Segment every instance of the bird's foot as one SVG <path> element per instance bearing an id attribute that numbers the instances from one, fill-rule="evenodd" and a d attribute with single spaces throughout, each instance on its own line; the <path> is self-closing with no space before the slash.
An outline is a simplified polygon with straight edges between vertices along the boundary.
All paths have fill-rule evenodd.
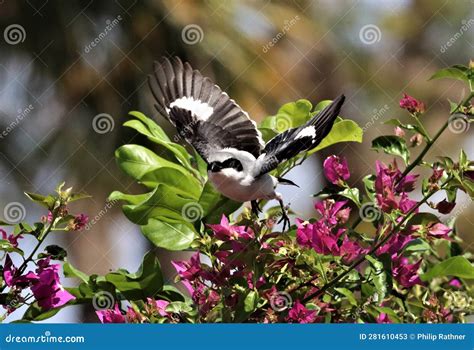
<path id="1" fill-rule="evenodd" d="M 260 208 L 257 200 L 252 200 L 251 203 L 251 210 L 254 215 L 255 215 L 258 219 L 259 213 L 262 213 L 262 210 Z"/>
<path id="2" fill-rule="evenodd" d="M 287 226 L 289 230 L 290 226 L 291 228 L 290 220 L 288 214 L 288 207 L 284 205 L 283 201 L 280 199 L 279 198 L 279 203 L 281 208 L 282 214 L 282 215 L 279 221 L 278 220 L 278 224 L 282 222 L 283 222 L 283 225 L 282 232 L 285 232 Z"/>

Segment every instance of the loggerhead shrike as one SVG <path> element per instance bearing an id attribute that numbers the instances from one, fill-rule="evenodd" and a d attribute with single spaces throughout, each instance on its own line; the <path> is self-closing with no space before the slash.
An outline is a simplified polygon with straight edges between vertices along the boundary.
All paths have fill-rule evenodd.
<path id="1" fill-rule="evenodd" d="M 218 191 L 228 198 L 240 202 L 251 201 L 253 212 L 258 216 L 259 209 L 257 199 L 276 199 L 282 208 L 283 232 L 289 219 L 280 193 L 275 191 L 277 184 L 297 185 L 289 180 L 275 177 L 269 174 L 282 162 L 288 160 L 304 151 L 308 151 L 317 146 L 330 131 L 344 101 L 345 97 L 341 95 L 304 125 L 289 129 L 276 136 L 265 144 L 255 123 L 241 107 L 207 77 L 203 77 L 199 70 L 193 70 L 189 63 L 183 63 L 177 56 L 170 60 L 166 58 L 154 63 L 154 75 L 150 75 L 148 81 L 152 93 L 156 101 L 155 107 L 160 114 L 171 122 L 183 138 L 192 145 L 208 165 L 208 177 Z"/>

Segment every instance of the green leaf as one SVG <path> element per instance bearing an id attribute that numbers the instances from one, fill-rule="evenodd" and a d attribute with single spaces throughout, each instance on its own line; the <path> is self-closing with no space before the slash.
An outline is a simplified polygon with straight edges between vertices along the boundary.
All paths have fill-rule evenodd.
<path id="1" fill-rule="evenodd" d="M 385 270 L 386 270 L 385 264 L 379 260 L 376 259 L 369 255 L 364 256 L 370 263 L 369 271 L 371 271 L 370 274 L 378 296 L 378 301 L 382 301 L 388 293 L 391 288 L 391 281 L 389 281 L 388 275 Z"/>
<path id="2" fill-rule="evenodd" d="M 163 284 L 163 277 L 159 261 L 152 252 L 148 252 L 144 257 L 141 265 L 136 273 L 127 273 L 123 271 L 113 272 L 106 275 L 105 279 L 116 287 L 124 297 L 130 300 L 135 300 L 144 299 L 147 297 L 151 297 L 162 290 Z"/>
<path id="3" fill-rule="evenodd" d="M 256 291 L 252 290 L 247 295 L 244 300 L 244 311 L 247 313 L 251 313 L 256 310 L 258 302 L 258 294 Z"/>
<path id="4" fill-rule="evenodd" d="M 361 206 L 359 189 L 357 188 L 346 188 L 342 191 L 338 192 L 338 194 L 344 197 L 349 199 L 353 202 L 359 207 Z"/>
<path id="5" fill-rule="evenodd" d="M 128 175 L 140 182 L 144 175 L 152 171 L 163 167 L 176 169 L 182 173 L 182 176 L 192 176 L 189 171 L 185 168 L 175 163 L 169 161 L 157 155 L 149 149 L 139 145 L 124 145 L 116 150 L 115 155 L 119 167 Z"/>
<path id="6" fill-rule="evenodd" d="M 67 255 L 67 253 L 65 249 L 57 245 L 50 245 L 46 247 L 45 248 L 45 253 L 40 253 L 37 257 L 41 259 L 50 256 L 52 259 L 57 260 L 61 260 L 61 261 L 65 259 Z"/>
<path id="7" fill-rule="evenodd" d="M 182 172 L 170 167 L 162 167 L 151 171 L 142 176 L 140 182 L 150 188 L 155 188 L 159 184 L 164 184 L 173 189 L 175 193 L 178 193 L 184 197 L 194 199 L 198 199 L 201 193 L 202 185 L 195 177 L 190 175 L 188 176 L 183 175 Z"/>
<path id="8" fill-rule="evenodd" d="M 183 220 L 182 212 L 185 205 L 196 203 L 196 201 L 188 198 L 184 198 L 180 193 L 176 193 L 173 188 L 161 184 L 145 196 L 141 197 L 143 201 L 136 204 L 129 204 L 122 207 L 124 213 L 130 221 L 140 225 L 147 225 L 149 218 L 156 218 L 160 216 L 170 217 Z M 113 198 L 117 198 L 117 193 Z"/>
<path id="9" fill-rule="evenodd" d="M 474 267 L 472 263 L 464 257 L 460 256 L 455 256 L 441 262 L 437 264 L 420 277 L 424 281 L 428 281 L 437 277 L 441 277 L 452 276 L 467 279 L 474 279 Z"/>
<path id="10" fill-rule="evenodd" d="M 447 78 L 459 80 L 467 82 L 469 82 L 468 75 L 467 77 L 466 71 L 462 70 L 462 66 L 452 66 L 454 67 L 445 68 L 438 71 L 429 78 L 429 80 L 445 78 Z"/>
<path id="11" fill-rule="evenodd" d="M 45 311 L 39 306 L 37 302 L 34 302 L 34 303 L 30 305 L 24 314 L 22 318 L 22 320 L 27 321 L 40 321 L 45 320 L 55 315 L 60 311 L 62 307 L 63 307 L 69 304 L 66 304 L 61 307 L 55 308 Z"/>
<path id="12" fill-rule="evenodd" d="M 430 250 L 430 246 L 427 242 L 423 240 L 418 238 L 411 241 L 403 247 L 403 252 L 411 252 L 409 253 L 416 252 L 421 252 L 425 251 Z"/>
<path id="13" fill-rule="evenodd" d="M 63 265 L 63 270 L 65 277 L 72 278 L 78 278 L 84 282 L 87 283 L 89 282 L 89 276 L 85 273 L 79 270 L 72 266 L 69 262 L 65 262 Z"/>
<path id="14" fill-rule="evenodd" d="M 435 215 L 431 213 L 426 213 L 420 212 L 422 213 L 417 213 L 411 218 L 409 220 L 406 225 L 408 227 L 414 225 L 421 225 L 426 227 L 428 224 L 432 223 L 436 223 L 440 222 L 439 218 Z"/>
<path id="15" fill-rule="evenodd" d="M 320 150 L 330 146 L 337 143 L 346 142 L 355 142 L 362 143 L 363 132 L 356 122 L 349 120 L 342 120 L 335 123 L 332 128 L 330 132 L 322 141 L 317 147 L 307 153 L 312 154 Z"/>
<path id="16" fill-rule="evenodd" d="M 46 208 L 51 209 L 53 208 L 56 200 L 56 198 L 50 195 L 46 196 L 43 195 L 30 192 L 25 192 L 25 194 L 29 199 L 38 204 Z"/>
<path id="17" fill-rule="evenodd" d="M 400 137 L 392 135 L 386 135 L 375 138 L 372 142 L 372 148 L 376 150 L 382 150 L 386 153 L 391 155 L 400 156 L 404 161 L 407 165 L 409 161 L 409 152 L 405 140 Z"/>
<path id="18" fill-rule="evenodd" d="M 308 100 L 300 99 L 299 101 L 284 104 L 278 111 L 276 115 L 267 117 L 263 120 L 261 124 L 261 128 L 268 128 L 272 130 L 277 133 L 283 132 L 287 130 L 301 125 L 308 121 L 311 117 L 312 104 Z"/>
<path id="19" fill-rule="evenodd" d="M 21 249 L 17 248 L 14 247 L 8 240 L 0 239 L 0 251 L 9 252 L 14 252 L 19 254 L 23 256 L 24 254 L 24 253 Z"/>
<path id="20" fill-rule="evenodd" d="M 189 223 L 164 217 L 160 217 L 159 219 L 150 219 L 147 224 L 141 227 L 142 233 L 156 246 L 171 250 L 183 250 L 189 247 L 194 239 L 195 233 L 193 226 Z"/>
<path id="21" fill-rule="evenodd" d="M 345 288 L 335 288 L 335 290 L 347 298 L 347 299 L 351 305 L 356 306 L 358 305 L 357 301 L 354 295 L 349 289 Z"/>

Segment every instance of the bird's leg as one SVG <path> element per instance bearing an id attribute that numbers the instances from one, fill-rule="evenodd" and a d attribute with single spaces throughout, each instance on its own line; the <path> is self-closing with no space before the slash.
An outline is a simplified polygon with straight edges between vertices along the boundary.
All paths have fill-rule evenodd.
<path id="1" fill-rule="evenodd" d="M 259 213 L 262 213 L 262 210 L 260 208 L 257 200 L 252 200 L 251 203 L 252 212 L 258 219 Z"/>
<path id="2" fill-rule="evenodd" d="M 278 201 L 280 205 L 282 212 L 282 216 L 278 223 L 281 223 L 283 220 L 283 227 L 282 232 L 285 232 L 286 225 L 288 225 L 288 230 L 290 227 L 290 220 L 287 213 L 287 209 L 284 204 L 282 199 L 278 197 Z"/>

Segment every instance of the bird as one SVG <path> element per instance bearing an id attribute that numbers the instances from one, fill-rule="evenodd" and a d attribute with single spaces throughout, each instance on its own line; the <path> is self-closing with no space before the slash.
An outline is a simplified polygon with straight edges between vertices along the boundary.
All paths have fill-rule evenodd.
<path id="1" fill-rule="evenodd" d="M 154 106 L 159 114 L 170 122 L 177 130 L 178 134 L 192 146 L 207 164 L 207 175 L 216 190 L 226 197 L 238 202 L 251 202 L 252 212 L 258 216 L 260 211 L 258 200 L 277 200 L 280 206 L 284 233 L 286 226 L 290 227 L 290 220 L 281 194 L 275 190 L 278 184 L 298 186 L 293 181 L 273 176 L 269 173 L 277 168 L 279 164 L 315 147 L 329 134 L 345 100 L 343 93 L 303 125 L 289 129 L 277 135 L 265 143 L 256 124 L 243 109 L 209 78 L 202 75 L 200 71 L 192 68 L 188 62 L 183 63 L 179 57 L 174 56 L 170 58 L 164 57 L 154 62 L 153 73 L 148 76 L 148 84 L 155 101 Z"/>

